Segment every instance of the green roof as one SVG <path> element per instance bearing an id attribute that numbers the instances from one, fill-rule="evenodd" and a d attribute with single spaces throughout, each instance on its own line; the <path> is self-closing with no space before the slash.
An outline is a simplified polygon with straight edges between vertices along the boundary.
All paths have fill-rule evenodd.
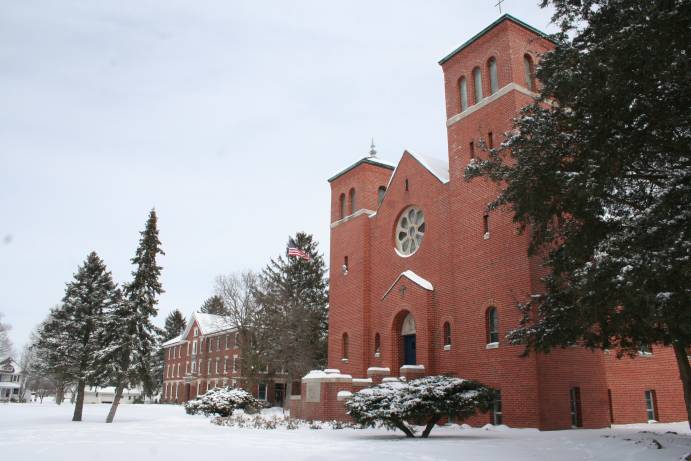
<path id="1" fill-rule="evenodd" d="M 484 29 L 443 58 L 437 63 L 443 64 L 449 60 L 455 55 L 473 43 L 503 21 L 509 20 L 522 27 L 550 41 L 554 42 L 554 40 L 547 34 L 508 14 L 504 14 Z"/>
<path id="2" fill-rule="evenodd" d="M 328 179 L 328 182 L 331 182 L 350 171 L 358 166 L 362 164 L 368 164 L 392 170 L 396 167 L 393 165 L 375 158 L 369 157 L 365 157 Z"/>

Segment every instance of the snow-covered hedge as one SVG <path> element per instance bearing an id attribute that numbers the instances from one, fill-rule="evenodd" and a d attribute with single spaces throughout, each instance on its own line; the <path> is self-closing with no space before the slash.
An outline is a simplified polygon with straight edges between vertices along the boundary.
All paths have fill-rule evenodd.
<path id="1" fill-rule="evenodd" d="M 226 417 L 231 415 L 236 409 L 242 409 L 245 413 L 252 414 L 258 412 L 262 407 L 262 403 L 245 390 L 227 387 L 211 389 L 203 395 L 198 397 L 194 400 L 186 402 L 184 406 L 187 413 L 192 414 L 216 415 Z"/>
<path id="2" fill-rule="evenodd" d="M 414 437 L 415 430 L 410 425 L 426 425 L 421 437 L 426 438 L 436 424 L 444 417 L 454 418 L 459 422 L 479 412 L 485 412 L 489 410 L 495 390 L 473 381 L 445 376 L 429 376 L 406 382 L 386 382 L 379 385 L 361 390 L 348 399 L 346 406 L 347 412 L 357 423 L 372 427 L 379 424 L 390 429 L 400 429 L 409 437 Z"/>

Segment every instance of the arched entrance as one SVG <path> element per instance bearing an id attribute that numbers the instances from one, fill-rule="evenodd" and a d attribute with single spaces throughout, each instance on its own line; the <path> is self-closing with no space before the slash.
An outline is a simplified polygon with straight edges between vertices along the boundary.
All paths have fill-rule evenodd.
<path id="1" fill-rule="evenodd" d="M 402 355 L 402 365 L 413 365 L 417 364 L 416 355 L 416 327 L 415 320 L 411 313 L 408 313 L 403 321 L 401 329 Z"/>

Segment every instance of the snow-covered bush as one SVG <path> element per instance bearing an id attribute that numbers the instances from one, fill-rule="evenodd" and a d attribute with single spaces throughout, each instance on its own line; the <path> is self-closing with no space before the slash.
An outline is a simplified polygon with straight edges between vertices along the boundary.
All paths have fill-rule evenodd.
<path id="1" fill-rule="evenodd" d="M 208 391 L 203 395 L 198 397 L 194 400 L 186 402 L 184 406 L 187 413 L 192 414 L 216 415 L 224 417 L 229 417 L 236 409 L 242 409 L 245 413 L 252 414 L 258 412 L 262 407 L 261 402 L 255 398 L 248 392 L 243 389 L 226 387 L 224 388 L 215 388 Z"/>
<path id="2" fill-rule="evenodd" d="M 358 423 L 364 426 L 382 425 L 390 429 L 399 429 L 409 437 L 414 437 L 415 432 L 411 425 L 424 425 L 423 438 L 427 438 L 435 425 L 446 416 L 461 421 L 473 415 L 478 411 L 485 412 L 489 409 L 495 391 L 474 381 L 445 376 L 429 376 L 406 382 L 388 382 L 356 392 L 346 403 L 347 413 Z"/>

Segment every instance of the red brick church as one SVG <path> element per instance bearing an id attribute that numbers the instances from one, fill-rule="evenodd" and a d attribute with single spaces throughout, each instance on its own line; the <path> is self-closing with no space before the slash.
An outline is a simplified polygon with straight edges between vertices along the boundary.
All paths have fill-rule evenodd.
<path id="1" fill-rule="evenodd" d="M 538 86 L 534 70 L 541 55 L 555 46 L 542 32 L 506 14 L 439 61 L 444 75 L 449 158 L 442 161 L 406 151 L 395 165 L 379 159 L 374 152 L 330 178 L 331 200 L 329 370 L 311 373 L 303 379 L 301 396 L 291 397 L 294 416 L 325 419 L 343 418 L 343 400 L 349 393 L 391 377 L 448 374 L 474 379 L 501 391 L 492 411 L 471 421 L 476 424 L 501 423 L 511 426 L 547 429 L 607 426 L 612 423 L 686 420 L 681 384 L 671 349 L 654 346 L 633 359 L 616 359 L 617 354 L 574 347 L 521 358 L 522 346 L 510 346 L 504 337 L 521 319 L 516 303 L 542 292 L 540 261 L 527 257 L 528 235 L 518 235 L 509 213 L 486 213 L 486 204 L 498 194 L 495 184 L 481 180 L 466 182 L 463 178 L 464 167 L 476 156 L 483 155 L 480 145 L 499 145 L 520 109 L 534 100 Z"/>

